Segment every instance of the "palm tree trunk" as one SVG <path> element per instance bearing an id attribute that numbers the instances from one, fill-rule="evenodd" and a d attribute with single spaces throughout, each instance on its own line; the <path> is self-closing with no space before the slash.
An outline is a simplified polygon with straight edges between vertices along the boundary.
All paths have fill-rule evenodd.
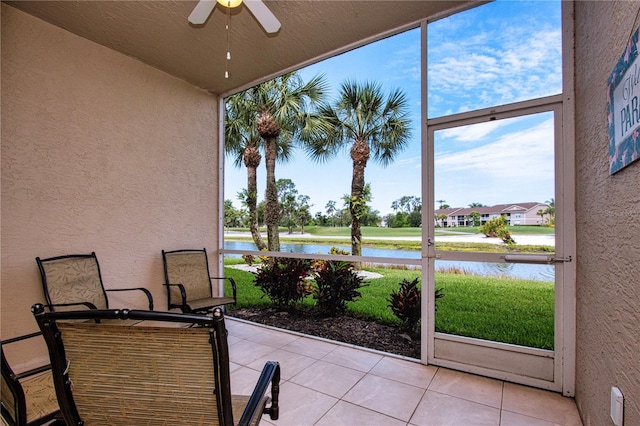
<path id="1" fill-rule="evenodd" d="M 275 170 L 277 150 L 275 137 L 270 137 L 265 140 L 266 178 L 266 190 L 265 213 L 265 220 L 267 227 L 268 249 L 271 251 L 280 251 L 279 234 L 279 228 L 278 230 L 280 216 L 275 174 Z"/>
<path id="2" fill-rule="evenodd" d="M 369 155 L 369 147 L 365 140 L 357 139 L 351 149 L 351 157 L 353 161 L 353 166 L 351 192 L 351 197 L 349 206 L 351 217 L 351 252 L 352 256 L 361 256 L 362 250 L 362 239 L 360 219 L 364 210 L 363 191 L 364 193 L 365 179 L 364 174 Z M 354 269 L 361 270 L 361 262 L 354 262 Z"/>
<path id="3" fill-rule="evenodd" d="M 258 250 L 261 251 L 267 249 L 267 245 L 265 244 L 259 231 L 257 212 L 257 173 L 255 167 L 247 167 L 247 191 L 248 195 L 247 199 L 247 203 L 249 211 L 249 219 L 250 231 L 254 242 Z"/>

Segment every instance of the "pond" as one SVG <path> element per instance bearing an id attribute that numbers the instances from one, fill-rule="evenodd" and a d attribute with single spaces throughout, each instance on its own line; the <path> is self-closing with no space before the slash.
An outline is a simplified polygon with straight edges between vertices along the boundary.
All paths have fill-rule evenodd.
<path id="1" fill-rule="evenodd" d="M 481 262 L 468 262 L 436 260 L 436 269 L 444 269 L 453 267 L 462 269 L 469 273 L 488 276 L 499 276 L 547 281 L 554 281 L 555 274 L 553 265 L 539 264 L 505 263 Z M 304 254 L 328 254 L 331 247 L 335 247 L 350 252 L 350 245 L 329 245 L 315 244 L 281 243 L 281 251 Z M 385 249 L 366 247 L 362 247 L 362 256 L 411 259 L 420 259 L 420 251 L 411 250 Z M 224 241 L 224 248 L 230 250 L 251 251 L 255 250 L 255 246 L 252 242 L 244 241 Z M 228 254 L 224 256 L 238 258 L 242 256 L 235 254 Z"/>

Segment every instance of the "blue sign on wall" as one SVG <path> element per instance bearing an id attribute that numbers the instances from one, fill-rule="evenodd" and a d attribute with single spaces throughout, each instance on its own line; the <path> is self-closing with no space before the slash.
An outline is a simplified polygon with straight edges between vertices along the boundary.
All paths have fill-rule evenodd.
<path id="1" fill-rule="evenodd" d="M 611 74 L 608 80 L 609 93 L 608 102 L 609 156 L 610 174 L 613 174 L 640 158 L 640 57 L 639 30 L 637 29 L 631 38 L 625 50 Z"/>

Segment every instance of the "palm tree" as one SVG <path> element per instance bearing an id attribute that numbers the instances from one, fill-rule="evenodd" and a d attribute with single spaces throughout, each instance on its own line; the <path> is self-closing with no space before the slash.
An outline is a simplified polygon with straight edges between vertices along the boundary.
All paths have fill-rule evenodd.
<path id="1" fill-rule="evenodd" d="M 330 201 L 329 200 L 325 206 L 325 207 L 327 214 L 331 219 L 331 223 L 334 228 L 335 226 L 335 213 L 337 212 L 336 203 L 335 201 L 331 200 Z"/>
<path id="2" fill-rule="evenodd" d="M 225 141 L 225 151 L 227 155 L 234 157 L 234 165 L 239 168 L 243 163 L 247 169 L 247 188 L 244 199 L 249 211 L 249 227 L 254 242 L 258 250 L 266 250 L 267 246 L 262 239 L 259 229 L 257 215 L 257 169 L 260 164 L 262 157 L 259 150 L 261 143 L 250 113 L 251 109 L 245 92 L 241 92 L 226 98 Z"/>
<path id="3" fill-rule="evenodd" d="M 319 118 L 312 110 L 322 101 L 326 90 L 326 85 L 322 76 L 317 76 L 307 83 L 303 82 L 302 78 L 294 72 L 290 72 L 274 79 L 260 84 L 246 91 L 250 108 L 249 112 L 255 125 L 255 129 L 262 139 L 264 144 L 266 167 L 266 187 L 265 220 L 267 227 L 268 250 L 273 251 L 280 251 L 279 234 L 278 229 L 280 214 L 275 174 L 276 160 L 285 161 L 289 159 L 293 143 L 310 133 L 314 133 L 320 123 Z"/>
<path id="4" fill-rule="evenodd" d="M 353 166 L 349 209 L 351 217 L 351 240 L 352 256 L 361 255 L 361 219 L 367 210 L 363 194 L 365 186 L 365 168 L 370 157 L 384 166 L 392 162 L 397 153 L 404 149 L 410 136 L 410 123 L 408 115 L 406 95 L 398 90 L 392 91 L 385 100 L 380 84 L 368 82 L 361 85 L 351 80 L 342 84 L 339 97 L 334 105 L 324 104 L 319 111 L 323 118 L 317 131 L 306 135 L 306 146 L 311 158 L 317 161 L 325 161 L 334 156 L 342 149 L 349 148 Z"/>

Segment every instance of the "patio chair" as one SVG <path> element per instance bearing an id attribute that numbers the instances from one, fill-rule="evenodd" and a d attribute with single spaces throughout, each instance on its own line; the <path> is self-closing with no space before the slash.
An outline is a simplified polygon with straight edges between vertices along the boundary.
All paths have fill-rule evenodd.
<path id="1" fill-rule="evenodd" d="M 185 313 L 197 313 L 208 312 L 217 306 L 236 303 L 237 290 L 235 281 L 230 277 L 210 277 L 208 260 L 206 249 L 189 249 L 169 251 L 162 251 L 165 279 L 165 285 L 167 286 L 168 304 L 168 309 L 179 308 Z M 233 297 L 214 296 L 213 285 L 213 280 L 228 280 L 231 284 Z"/>
<path id="2" fill-rule="evenodd" d="M 183 425 L 235 425 L 234 420 L 239 419 L 238 425 L 257 425 L 263 414 L 269 414 L 272 420 L 277 420 L 279 413 L 278 401 L 279 395 L 280 365 L 273 361 L 266 362 L 251 396 L 235 396 L 231 394 L 228 345 L 223 313 L 219 306 L 209 315 L 146 311 L 142 310 L 87 310 L 46 312 L 42 304 L 35 304 L 32 310 L 48 346 L 56 392 L 64 418 L 69 425 L 103 425 L 107 424 L 128 425 L 152 424 Z M 135 326 L 121 326 L 104 320 L 129 319 L 143 321 Z M 192 327 L 171 327 L 172 323 L 192 323 Z M 148 320 L 153 326 L 144 325 Z"/>
<path id="3" fill-rule="evenodd" d="M 96 309 L 109 309 L 109 304 L 107 292 L 142 291 L 148 301 L 149 311 L 154 309 L 152 294 L 145 288 L 104 289 L 99 264 L 95 252 L 89 254 L 66 255 L 42 259 L 36 256 L 36 262 L 40 271 L 44 293 L 47 303 L 51 310 L 63 310 L 78 309 L 71 306 L 81 303 Z"/>
<path id="4" fill-rule="evenodd" d="M 1 371 L 2 375 L 1 400 L 1 414 L 4 421 L 8 426 L 41 425 L 56 420 L 55 424 L 64 425 L 56 397 L 49 364 L 44 365 L 18 373 L 11 367 L 5 353 L 5 347 L 11 344 L 17 344 L 41 336 L 39 332 L 4 340 L 1 343 Z"/>

